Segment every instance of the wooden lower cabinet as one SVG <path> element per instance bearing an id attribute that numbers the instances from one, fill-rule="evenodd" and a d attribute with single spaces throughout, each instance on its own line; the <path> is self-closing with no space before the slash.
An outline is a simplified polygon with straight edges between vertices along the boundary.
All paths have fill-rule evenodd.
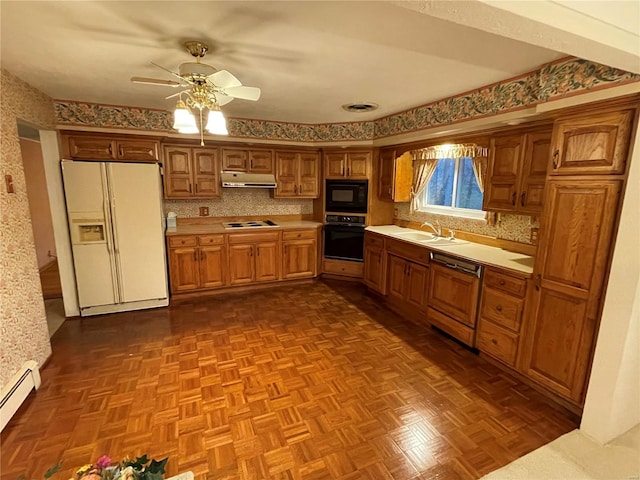
<path id="1" fill-rule="evenodd" d="M 387 292 L 389 296 L 399 301 L 403 301 L 420 310 L 425 310 L 427 306 L 427 287 L 429 279 L 429 267 L 417 264 L 391 254 L 388 257 L 388 279 Z"/>
<path id="2" fill-rule="evenodd" d="M 268 243 L 260 243 L 255 245 L 255 281 L 257 282 L 272 281 L 280 279 L 280 262 L 281 256 L 279 250 L 279 243 L 275 242 L 270 242 Z"/>
<path id="3" fill-rule="evenodd" d="M 253 259 L 254 249 L 254 245 L 230 245 L 228 259 L 229 267 L 230 285 L 240 285 L 254 282 L 255 272 Z"/>
<path id="4" fill-rule="evenodd" d="M 369 232 L 365 232 L 364 263 L 364 283 L 371 289 L 384 295 L 386 294 L 386 271 L 387 265 L 384 247 L 384 241 L 383 237 Z"/>
<path id="5" fill-rule="evenodd" d="M 267 242 L 251 244 L 229 245 L 229 265 L 230 285 L 237 285 L 278 280 L 280 270 L 279 265 L 280 261 L 279 248 L 279 243 L 275 241 L 273 242 Z"/>
<path id="6" fill-rule="evenodd" d="M 554 392 L 579 405 L 583 403 L 601 313 L 607 269 L 610 262 L 613 239 L 622 189 L 622 180 L 601 178 L 565 179 L 555 177 L 548 181 L 545 205 L 547 217 L 541 226 L 540 239 L 534 272 L 535 287 L 531 296 L 532 308 L 526 331 L 526 340 L 523 344 L 524 351 L 521 368 L 530 377 Z"/>
<path id="7" fill-rule="evenodd" d="M 226 247 L 222 244 L 212 245 L 206 245 L 207 241 L 212 240 L 212 236 L 201 237 L 195 236 L 187 237 L 170 237 L 169 242 L 169 265 L 171 293 L 179 293 L 207 288 L 221 287 L 226 285 L 225 270 Z M 219 234 L 219 242 L 223 243 L 223 238 Z"/>
<path id="8" fill-rule="evenodd" d="M 317 265 L 318 261 L 317 246 L 317 239 L 311 239 L 291 240 L 283 242 L 283 278 L 287 279 L 313 277 L 317 275 Z M 317 233 L 313 232 L 314 236 Z"/>

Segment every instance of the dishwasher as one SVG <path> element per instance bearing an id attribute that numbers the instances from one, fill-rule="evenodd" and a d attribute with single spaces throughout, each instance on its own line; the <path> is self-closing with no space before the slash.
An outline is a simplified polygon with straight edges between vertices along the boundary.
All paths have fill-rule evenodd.
<path id="1" fill-rule="evenodd" d="M 480 290 L 480 278 L 482 274 L 482 266 L 478 264 L 437 252 L 430 252 L 431 270 L 428 292 L 428 300 L 427 319 L 430 324 L 468 346 L 474 348 L 475 344 L 477 316 Z"/>

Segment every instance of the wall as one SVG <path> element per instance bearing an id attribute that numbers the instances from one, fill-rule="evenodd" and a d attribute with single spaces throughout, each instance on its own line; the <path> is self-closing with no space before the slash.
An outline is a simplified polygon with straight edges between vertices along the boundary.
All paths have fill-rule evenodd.
<path id="1" fill-rule="evenodd" d="M 486 236 L 514 241 L 522 243 L 531 244 L 530 238 L 531 228 L 538 228 L 538 222 L 531 217 L 508 214 L 500 214 L 495 225 L 489 225 L 486 221 L 421 212 L 410 213 L 410 203 L 395 204 L 398 211 L 397 219 L 418 222 L 432 222 L 439 221 L 443 228 L 458 230 Z"/>
<path id="2" fill-rule="evenodd" d="M 183 200 L 165 200 L 164 205 L 165 212 L 174 211 L 179 218 L 190 217 L 197 217 L 199 213 L 199 206 L 209 207 L 209 213 L 210 217 L 270 215 L 304 215 L 313 213 L 313 200 L 307 199 L 273 199 L 268 189 L 237 188 L 221 188 L 221 199 Z"/>
<path id="3" fill-rule="evenodd" d="M 602 443 L 606 443 L 640 423 L 640 318 L 640 250 L 639 246 L 640 230 L 640 177 L 640 127 L 636 136 L 618 232 L 603 311 L 580 430 Z"/>
<path id="4" fill-rule="evenodd" d="M 1 73 L 1 109 L 0 113 L 2 138 L 0 149 L 0 173 L 12 175 L 15 193 L 9 195 L 3 185 L 0 191 L 0 386 L 4 387 L 6 382 L 16 373 L 26 360 L 36 360 L 41 366 L 51 351 L 38 270 L 17 126 L 18 119 L 37 127 L 49 129 L 55 129 L 55 115 L 52 99 L 3 69 Z"/>
<path id="5" fill-rule="evenodd" d="M 38 268 L 41 268 L 52 261 L 54 257 L 48 256 L 50 251 L 52 256 L 56 256 L 56 248 L 50 210 L 49 197 L 40 142 L 21 138 L 20 143 L 30 212 L 37 258 Z"/>

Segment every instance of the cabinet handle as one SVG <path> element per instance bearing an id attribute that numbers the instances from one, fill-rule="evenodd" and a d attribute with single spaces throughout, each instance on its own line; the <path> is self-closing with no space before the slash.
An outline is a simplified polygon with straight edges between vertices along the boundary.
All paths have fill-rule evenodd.
<path id="1" fill-rule="evenodd" d="M 495 339 L 491 339 L 491 342 L 495 345 L 497 345 L 497 340 Z"/>
<path id="2" fill-rule="evenodd" d="M 344 176 L 345 173 L 345 169 L 343 165 L 341 168 L 341 176 Z"/>
<path id="3" fill-rule="evenodd" d="M 250 169 L 253 169 L 254 168 L 253 159 L 250 159 Z"/>
<path id="4" fill-rule="evenodd" d="M 124 151 L 122 145 L 121 145 L 118 147 L 119 155 L 122 159 L 124 156 Z"/>
<path id="5" fill-rule="evenodd" d="M 193 192 L 192 191 L 192 186 L 190 182 L 189 184 L 189 193 Z"/>
<path id="6" fill-rule="evenodd" d="M 499 282 L 500 285 L 503 286 L 504 286 L 506 282 L 504 281 L 506 280 L 501 279 Z"/>
<path id="7" fill-rule="evenodd" d="M 535 287 L 536 291 L 539 291 L 541 286 L 541 274 L 537 274 L 535 280 Z"/>
<path id="8" fill-rule="evenodd" d="M 500 312 L 502 311 L 502 306 L 500 305 L 499 304 L 496 308 L 497 311 Z"/>
<path id="9" fill-rule="evenodd" d="M 388 189 L 388 195 L 391 196 L 392 194 L 392 189 L 390 186 Z"/>
<path id="10" fill-rule="evenodd" d="M 294 193 L 297 193 L 297 189 L 298 189 L 297 185 L 294 185 Z"/>
<path id="11" fill-rule="evenodd" d="M 197 258 L 197 253 L 194 249 L 193 256 L 194 263 L 195 261 L 196 263 L 198 259 Z"/>
<path id="12" fill-rule="evenodd" d="M 347 170 L 347 176 L 350 176 L 350 167 L 348 167 Z"/>
<path id="13" fill-rule="evenodd" d="M 287 252 L 287 245 L 285 245 L 284 248 L 284 253 L 286 256 Z"/>
<path id="14" fill-rule="evenodd" d="M 256 247 L 256 252 L 258 257 L 259 256 L 260 248 L 258 247 Z"/>
<path id="15" fill-rule="evenodd" d="M 517 195 L 515 191 L 514 193 L 513 191 L 512 196 L 511 202 L 514 207 L 516 204 L 516 199 Z"/>
<path id="16" fill-rule="evenodd" d="M 113 154 L 112 149 L 112 144 L 110 143 L 108 147 L 108 152 L 111 156 Z"/>
<path id="17" fill-rule="evenodd" d="M 301 184 L 299 187 L 299 192 L 301 195 L 303 191 L 302 186 Z"/>
<path id="18" fill-rule="evenodd" d="M 558 167 L 559 149 L 556 149 L 553 155 L 553 168 L 555 169 L 559 168 Z"/>
<path id="19" fill-rule="evenodd" d="M 526 192 L 523 192 L 521 195 L 520 202 L 522 207 L 524 207 L 525 206 Z"/>
<path id="20" fill-rule="evenodd" d="M 200 260 L 203 261 L 204 259 L 204 252 L 201 251 L 200 254 Z"/>
<path id="21" fill-rule="evenodd" d="M 250 255 L 252 258 L 253 254 L 253 248 L 251 248 L 250 251 Z"/>
<path id="22" fill-rule="evenodd" d="M 198 190 L 198 185 L 196 182 L 195 187 L 195 191 L 197 194 Z"/>

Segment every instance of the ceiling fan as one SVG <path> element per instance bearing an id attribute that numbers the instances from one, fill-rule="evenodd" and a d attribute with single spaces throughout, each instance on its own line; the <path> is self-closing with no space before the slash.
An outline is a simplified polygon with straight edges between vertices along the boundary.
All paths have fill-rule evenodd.
<path id="1" fill-rule="evenodd" d="M 209 109 L 208 120 L 205 128 L 211 133 L 227 135 L 226 123 L 219 107 L 228 103 L 236 98 L 246 100 L 256 101 L 260 98 L 261 90 L 256 87 L 245 86 L 232 74 L 225 70 L 218 70 L 212 66 L 201 62 L 208 50 L 208 44 L 198 41 L 187 41 L 184 45 L 189 53 L 195 58 L 196 62 L 186 62 L 179 65 L 177 73 L 153 62 L 152 64 L 176 77 L 179 80 L 170 80 L 141 77 L 130 77 L 133 83 L 158 85 L 185 88 L 180 91 L 165 98 L 180 97 L 174 113 L 174 128 L 183 133 L 201 133 L 202 144 L 202 128 L 198 129 L 194 116 L 189 108 L 194 108 L 199 111 L 200 125 L 203 126 L 203 109 Z"/>

